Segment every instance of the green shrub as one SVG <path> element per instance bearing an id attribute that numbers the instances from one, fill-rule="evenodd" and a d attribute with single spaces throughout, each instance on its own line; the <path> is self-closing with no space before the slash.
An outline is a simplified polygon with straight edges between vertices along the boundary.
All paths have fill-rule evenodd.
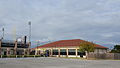
<path id="1" fill-rule="evenodd" d="M 2 58 L 7 58 L 7 55 L 2 55 Z"/>
<path id="2" fill-rule="evenodd" d="M 16 55 L 16 58 L 22 58 L 24 56 L 22 55 Z"/>
<path id="3" fill-rule="evenodd" d="M 42 57 L 39 55 L 12 55 L 6 56 L 8 55 L 2 55 L 2 58 L 22 58 L 26 57 L 24 58 L 31 57 Z"/>
<path id="4" fill-rule="evenodd" d="M 35 55 L 35 57 L 41 57 L 41 55 Z"/>
<path id="5" fill-rule="evenodd" d="M 15 58 L 17 56 L 13 55 L 10 55 L 6 57 L 10 58 Z"/>

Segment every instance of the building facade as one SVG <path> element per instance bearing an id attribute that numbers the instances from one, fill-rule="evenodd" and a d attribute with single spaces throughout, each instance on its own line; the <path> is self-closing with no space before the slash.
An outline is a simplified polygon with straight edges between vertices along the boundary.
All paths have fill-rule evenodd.
<path id="1" fill-rule="evenodd" d="M 84 53 L 80 52 L 79 47 L 80 47 L 80 43 L 83 42 L 87 42 L 89 41 L 85 41 L 80 39 L 75 39 L 71 40 L 62 40 L 50 43 L 40 46 L 39 46 L 35 48 L 32 49 L 35 51 L 35 55 L 38 55 L 46 53 L 50 56 L 63 57 L 78 57 L 86 55 L 86 53 Z M 94 53 L 107 53 L 107 49 L 109 48 L 96 44 L 93 45 L 95 45 L 95 49 Z"/>
<path id="2" fill-rule="evenodd" d="M 25 42 L 27 41 L 25 40 L 21 42 L 19 41 L 3 40 L 1 38 L 0 43 L 0 55 L 8 55 L 6 56 L 11 55 L 23 55 L 28 54 L 29 50 L 29 48 L 30 44 Z"/>

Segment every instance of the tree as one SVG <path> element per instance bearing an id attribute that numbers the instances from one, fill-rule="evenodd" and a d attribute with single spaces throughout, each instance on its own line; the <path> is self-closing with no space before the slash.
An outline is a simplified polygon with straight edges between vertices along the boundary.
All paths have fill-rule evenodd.
<path id="1" fill-rule="evenodd" d="M 94 52 L 95 47 L 94 43 L 90 42 L 81 42 L 80 47 L 79 48 L 80 52 L 86 52 L 86 57 L 88 57 L 89 52 Z"/>
<path id="2" fill-rule="evenodd" d="M 111 53 L 120 53 L 120 45 L 115 45 L 113 49 L 112 48 Z"/>

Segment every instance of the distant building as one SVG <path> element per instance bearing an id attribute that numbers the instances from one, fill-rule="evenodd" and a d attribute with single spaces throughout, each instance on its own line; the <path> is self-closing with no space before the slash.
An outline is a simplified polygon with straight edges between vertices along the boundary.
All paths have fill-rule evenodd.
<path id="1" fill-rule="evenodd" d="M 19 41 L 18 39 L 18 41 L 4 40 L 0 40 L 0 55 L 23 55 L 27 54 L 29 46 L 29 43 L 26 42 L 26 37 L 24 41 Z"/>
<path id="2" fill-rule="evenodd" d="M 49 56 L 65 57 L 80 57 L 80 55 L 85 55 L 85 53 L 81 53 L 79 50 L 80 43 L 83 42 L 89 42 L 87 41 L 86 41 L 78 39 L 74 39 L 72 40 L 62 40 L 50 43 L 40 46 L 34 48 L 31 50 L 34 50 L 36 55 L 43 54 L 41 53 L 48 52 L 46 53 L 50 55 Z M 108 48 L 97 44 L 95 44 L 95 49 L 94 53 L 106 53 Z"/>

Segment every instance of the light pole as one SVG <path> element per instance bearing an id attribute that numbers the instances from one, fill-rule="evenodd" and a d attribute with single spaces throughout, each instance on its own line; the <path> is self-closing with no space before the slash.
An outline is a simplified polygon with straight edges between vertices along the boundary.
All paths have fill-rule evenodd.
<path id="1" fill-rule="evenodd" d="M 31 44 L 31 21 L 28 22 L 29 28 L 29 41 L 28 52 L 28 56 L 30 54 L 30 50 Z"/>
<path id="2" fill-rule="evenodd" d="M 29 28 L 29 42 L 31 42 L 31 21 L 28 22 Z"/>
<path id="3" fill-rule="evenodd" d="M 4 28 L 2 28 L 3 36 L 2 34 L 2 39 L 4 39 Z"/>

